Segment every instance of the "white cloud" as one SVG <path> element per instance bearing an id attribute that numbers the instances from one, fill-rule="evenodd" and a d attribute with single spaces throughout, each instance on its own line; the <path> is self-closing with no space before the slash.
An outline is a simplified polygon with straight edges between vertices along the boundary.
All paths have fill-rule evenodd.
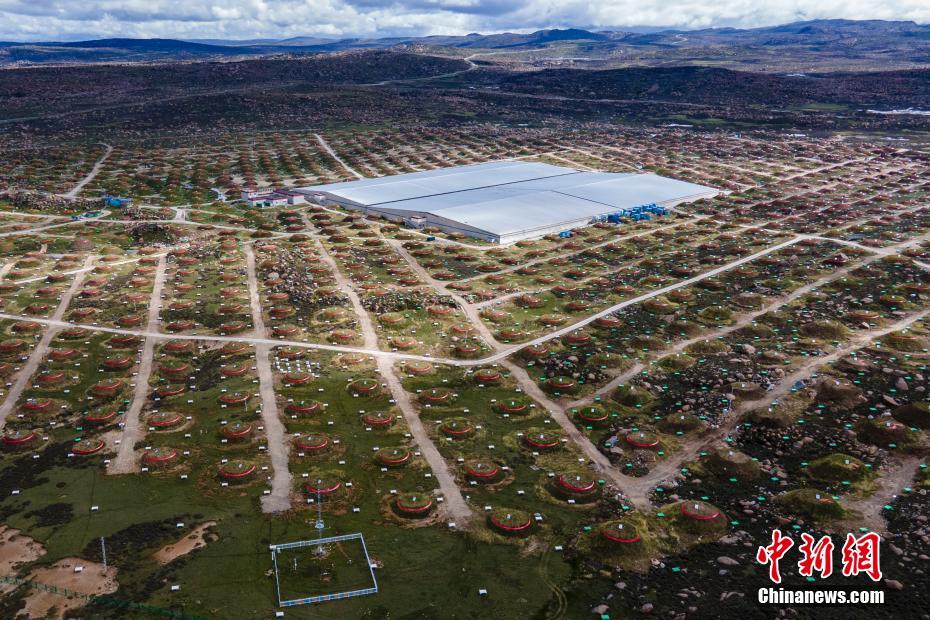
<path id="1" fill-rule="evenodd" d="M 273 38 L 299 35 L 344 36 L 380 36 L 422 34 L 458 34 L 573 26 L 603 28 L 621 28 L 625 26 L 659 26 L 694 28 L 724 25 L 749 27 L 820 18 L 911 20 L 923 23 L 930 23 L 930 0 L 769 0 L 761 3 L 756 0 L 541 0 L 45 0 L 0 0 L 0 40 L 59 40 L 94 37 Z"/>

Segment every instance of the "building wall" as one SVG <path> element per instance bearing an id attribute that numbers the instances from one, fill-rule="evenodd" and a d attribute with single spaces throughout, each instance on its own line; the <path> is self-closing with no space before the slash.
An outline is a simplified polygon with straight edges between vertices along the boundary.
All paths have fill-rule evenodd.
<path id="1" fill-rule="evenodd" d="M 289 203 L 286 198 L 274 198 L 272 199 L 250 199 L 248 202 L 250 207 L 267 208 L 283 206 Z"/>
<path id="2" fill-rule="evenodd" d="M 617 211 L 617 209 L 605 207 L 605 211 L 599 216 L 588 216 L 543 226 L 508 232 L 500 235 L 473 227 L 429 212 L 418 212 L 385 208 L 370 207 L 345 200 L 327 193 L 324 203 L 338 205 L 351 210 L 360 211 L 366 214 L 376 214 L 395 222 L 404 222 L 407 217 L 421 216 L 426 218 L 428 227 L 435 227 L 445 232 L 461 233 L 467 236 L 487 241 L 507 245 L 521 240 L 539 238 L 549 234 L 555 234 L 572 229 L 577 229 L 592 225 L 597 218 Z M 692 196 L 685 199 L 668 201 L 656 204 L 670 209 L 676 205 L 715 195 L 719 192 L 710 192 L 704 195 Z"/>

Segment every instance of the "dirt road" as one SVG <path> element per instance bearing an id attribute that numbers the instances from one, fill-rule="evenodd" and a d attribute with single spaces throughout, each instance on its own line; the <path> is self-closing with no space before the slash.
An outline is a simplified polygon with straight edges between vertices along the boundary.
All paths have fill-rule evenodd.
<path id="1" fill-rule="evenodd" d="M 89 183 L 95 178 L 102 168 L 103 165 L 113 152 L 113 148 L 110 144 L 100 143 L 107 148 L 105 152 L 96 162 L 90 172 L 84 177 L 70 190 L 66 193 L 61 195 L 63 198 L 72 199 L 76 198 L 77 194 Z"/>
<path id="2" fill-rule="evenodd" d="M 149 385 L 153 362 L 156 339 L 147 337 L 144 343 L 140 361 L 135 379 L 135 385 L 130 405 L 124 417 L 122 435 L 117 456 L 111 461 L 106 473 L 113 474 L 122 474 L 133 473 L 136 467 L 134 446 L 144 435 L 140 422 L 140 416 L 148 397 Z M 155 273 L 147 320 L 147 331 L 158 331 L 167 264 L 166 256 L 159 257 Z"/>
<path id="3" fill-rule="evenodd" d="M 4 427 L 8 416 L 13 410 L 19 398 L 41 363 L 46 358 L 50 344 L 61 328 L 56 326 L 52 323 L 48 323 L 48 327 L 29 356 L 27 362 L 18 372 L 15 379 L 0 408 L 0 430 Z M 81 289 L 85 272 L 76 274 L 70 285 L 62 295 L 58 304 L 50 320 L 60 322 L 68 308 L 73 297 Z M 95 259 L 96 255 L 90 255 L 85 258 L 84 266 L 88 267 Z"/>
<path id="4" fill-rule="evenodd" d="M 274 376 L 270 361 L 272 347 L 268 344 L 262 343 L 255 346 L 256 360 L 256 369 L 258 376 L 262 419 L 272 466 L 272 486 L 270 494 L 264 495 L 261 500 L 263 512 L 268 513 L 282 512 L 290 509 L 292 478 L 289 468 L 290 443 L 286 435 L 286 430 L 280 418 L 274 388 Z M 254 252 L 251 245 L 243 245 L 246 262 L 250 306 L 253 320 L 254 329 L 257 335 L 264 337 L 266 332 L 258 290 Z"/>
<path id="5" fill-rule="evenodd" d="M 324 138 L 320 134 L 314 133 L 314 136 L 322 148 L 336 161 L 347 171 L 358 179 L 364 179 L 365 177 L 353 168 L 348 165 L 332 148 Z"/>
<path id="6" fill-rule="evenodd" d="M 773 390 L 767 393 L 763 398 L 738 404 L 725 419 L 721 425 L 684 446 L 680 451 L 658 465 L 644 476 L 636 478 L 629 478 L 625 486 L 631 501 L 637 506 L 650 506 L 648 495 L 655 486 L 675 476 L 682 465 L 696 458 L 701 451 L 724 439 L 732 432 L 749 412 L 761 408 L 766 407 L 790 394 L 796 382 L 810 378 L 811 374 L 828 364 L 832 363 L 890 333 L 902 330 L 930 314 L 930 310 L 924 310 L 881 328 L 865 331 L 852 339 L 845 345 L 836 349 L 832 353 L 810 359 L 780 381 Z"/>
<path id="7" fill-rule="evenodd" d="M 445 460 L 439 452 L 423 425 L 416 410 L 395 371 L 392 358 L 381 356 L 377 358 L 377 367 L 389 390 L 396 405 L 400 408 L 411 434 L 423 457 L 430 467 L 443 495 L 442 509 L 447 519 L 455 522 L 458 528 L 466 526 L 474 514 L 463 497 Z M 333 275 L 340 289 L 346 293 L 349 298 L 363 333 L 364 345 L 367 349 L 377 349 L 377 333 L 368 314 L 351 284 L 341 271 L 336 262 L 323 245 L 317 240 L 318 247 L 322 259 L 333 271 Z"/>
<path id="8" fill-rule="evenodd" d="M 500 364 L 508 369 L 521 388 L 526 394 L 545 407 L 547 411 L 563 430 L 572 442 L 576 444 L 594 465 L 597 471 L 621 490 L 625 492 L 625 485 L 628 479 L 620 474 L 605 455 L 588 439 L 567 416 L 561 406 L 549 398 L 542 390 L 534 379 L 521 367 L 509 361 L 504 360 Z"/>

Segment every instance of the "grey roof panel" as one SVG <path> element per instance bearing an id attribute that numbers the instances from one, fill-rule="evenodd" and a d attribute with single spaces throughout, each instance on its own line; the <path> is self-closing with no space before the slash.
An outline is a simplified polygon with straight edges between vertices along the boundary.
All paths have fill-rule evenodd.
<path id="1" fill-rule="evenodd" d="M 562 195 L 548 191 L 522 191 L 509 188 L 491 188 L 470 192 L 463 192 L 455 197 L 455 201 L 447 201 L 437 208 L 431 197 L 403 202 L 403 209 L 432 213 L 496 235 L 505 235 L 509 233 L 591 217 L 604 212 L 604 207 L 569 195 Z M 401 208 L 397 205 L 390 205 L 392 209 Z"/>
<path id="2" fill-rule="evenodd" d="M 690 196 L 704 194 L 714 189 L 712 188 L 652 174 L 639 174 L 619 175 L 600 173 L 588 173 L 569 180 L 566 185 L 556 190 L 587 200 L 619 208 L 630 208 L 649 203 L 660 203 L 672 200 L 680 200 Z"/>
<path id="3" fill-rule="evenodd" d="M 371 205 L 382 204 L 426 196 L 446 194 L 548 177 L 557 175 L 576 174 L 577 170 L 541 163 L 505 160 L 494 162 L 448 168 L 310 187 L 300 189 L 331 193 L 359 204 Z"/>

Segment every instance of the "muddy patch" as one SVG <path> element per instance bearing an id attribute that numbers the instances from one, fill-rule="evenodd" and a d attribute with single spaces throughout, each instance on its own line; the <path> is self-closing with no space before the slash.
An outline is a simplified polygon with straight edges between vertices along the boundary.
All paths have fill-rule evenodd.
<path id="1" fill-rule="evenodd" d="M 35 569 L 29 574 L 28 579 L 48 586 L 54 586 L 76 593 L 96 596 L 113 593 L 117 590 L 118 584 L 116 579 L 117 569 L 111 566 L 105 570 L 101 564 L 78 558 L 65 558 L 49 566 Z M 29 618 L 54 618 L 61 619 L 68 610 L 78 608 L 86 604 L 87 600 L 80 596 L 49 592 L 32 588 L 28 590 L 23 611 Z"/>
<path id="2" fill-rule="evenodd" d="M 216 525 L 216 521 L 208 521 L 198 526 L 183 538 L 160 549 L 153 554 L 154 559 L 161 564 L 168 564 L 174 560 L 206 545 L 208 541 L 215 540 L 215 536 L 207 534 L 207 530 L 212 526 Z"/>
<path id="3" fill-rule="evenodd" d="M 33 539 L 21 533 L 21 531 L 4 525 L 0 525 L 0 575 L 13 575 L 24 564 L 34 561 L 46 553 L 45 548 Z M 0 594 L 16 589 L 14 584 L 0 584 Z"/>

